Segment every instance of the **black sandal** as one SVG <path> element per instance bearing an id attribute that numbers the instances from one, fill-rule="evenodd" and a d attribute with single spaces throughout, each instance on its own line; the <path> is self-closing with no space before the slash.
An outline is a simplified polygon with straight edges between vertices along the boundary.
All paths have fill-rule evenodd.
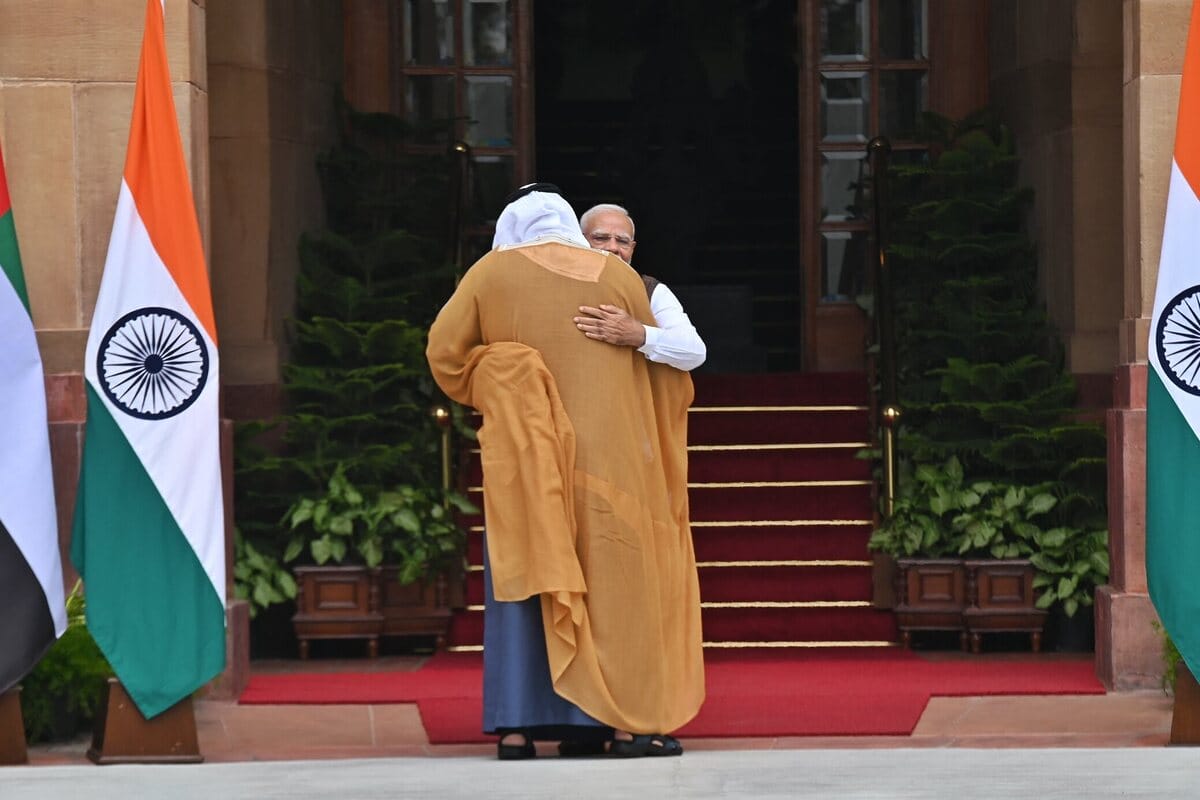
<path id="1" fill-rule="evenodd" d="M 606 754 L 606 742 L 602 740 L 586 741 L 564 740 L 558 744 L 558 752 L 561 757 L 579 757 L 600 756 Z"/>
<path id="2" fill-rule="evenodd" d="M 624 758 L 639 757 L 681 756 L 683 752 L 682 744 L 674 737 L 660 734 L 647 734 L 645 735 L 635 735 L 631 740 L 615 739 L 610 742 L 608 751 L 611 756 Z"/>
<path id="3" fill-rule="evenodd" d="M 502 740 L 498 745 L 497 756 L 498 760 L 522 760 L 536 757 L 536 748 L 528 732 L 520 730 L 507 731 L 502 737 L 515 734 L 523 736 L 524 742 L 520 744 L 504 744 Z"/>

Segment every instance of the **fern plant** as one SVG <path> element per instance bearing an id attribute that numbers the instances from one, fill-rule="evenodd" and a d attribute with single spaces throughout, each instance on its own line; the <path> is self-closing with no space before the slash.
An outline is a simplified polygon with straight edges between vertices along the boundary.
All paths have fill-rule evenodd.
<path id="1" fill-rule="evenodd" d="M 444 401 L 429 373 L 424 354 L 427 329 L 443 300 L 453 290 L 454 276 L 448 257 L 449 156 L 405 149 L 413 131 L 397 116 L 360 113 L 339 102 L 343 138 L 317 161 L 325 203 L 326 226 L 301 237 L 294 314 L 287 324 L 289 355 L 281 371 L 286 410 L 280 417 L 239 427 L 236 444 L 235 506 L 240 537 L 236 590 L 260 609 L 292 598 L 295 584 L 282 576 L 293 562 L 356 561 L 376 564 L 382 558 L 411 552 L 433 564 L 442 551 L 414 546 L 410 540 L 453 520 L 446 515 L 441 486 L 440 431 L 429 410 Z M 397 493 L 411 495 L 407 509 L 421 509 L 422 527 L 377 521 L 372 533 L 348 538 L 335 531 L 314 529 L 316 508 L 357 497 L 380 514 L 395 504 Z M 451 530 L 443 538 L 460 548 L 462 536 Z M 368 524 L 360 514 L 354 525 Z"/>
<path id="2" fill-rule="evenodd" d="M 1030 555 L 1036 555 L 1044 605 L 1060 602 L 1069 615 L 1090 601 L 1092 589 L 1107 577 L 1105 434 L 1100 425 L 1077 418 L 1074 379 L 1065 371 L 1061 345 L 1039 298 L 1035 250 L 1022 225 L 1033 197 L 1018 181 L 1019 163 L 1011 133 L 989 112 L 981 112 L 958 122 L 926 114 L 924 132 L 929 158 L 904 161 L 893 168 L 890 258 L 896 279 L 897 383 L 903 410 L 898 444 L 903 458 L 915 465 L 911 477 L 953 461 L 961 465 L 965 484 L 1037 488 L 1036 493 L 1054 498 L 1038 536 L 1024 539 Z"/>
<path id="3" fill-rule="evenodd" d="M 22 682 L 20 698 L 22 714 L 27 741 L 34 742 L 68 739 L 90 726 L 98 713 L 105 681 L 113 675 L 113 671 L 86 626 L 85 603 L 81 582 L 77 582 L 66 601 L 68 624 L 66 629 Z"/>

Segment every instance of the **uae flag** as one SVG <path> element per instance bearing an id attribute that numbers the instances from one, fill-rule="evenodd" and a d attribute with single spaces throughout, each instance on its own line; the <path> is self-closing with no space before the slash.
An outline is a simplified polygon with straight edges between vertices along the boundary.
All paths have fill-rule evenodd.
<path id="1" fill-rule="evenodd" d="M 18 247 L 3 158 L 0 152 L 0 441 L 0 579 L 0 694 L 8 690 L 27 673 L 66 628 L 66 615 L 49 442 L 44 376 L 33 325 Z"/>
<path id="2" fill-rule="evenodd" d="M 1147 505 L 1146 562 L 1151 599 L 1166 629 L 1193 674 L 1200 675 L 1200 491 L 1196 485 L 1200 472 L 1200 38 L 1199 5 L 1194 3 L 1186 50 L 1166 216 L 1149 341 L 1147 391 Z"/>
<path id="3" fill-rule="evenodd" d="M 85 354 L 87 421 L 73 533 L 72 558 L 84 580 L 88 627 L 118 676 L 146 719 L 163 712 L 220 673 L 225 663 L 224 610 L 225 589 L 223 508 L 219 452 L 217 340 L 209 284 L 172 95 L 160 0 L 149 0 L 127 154 L 112 233 Z"/>

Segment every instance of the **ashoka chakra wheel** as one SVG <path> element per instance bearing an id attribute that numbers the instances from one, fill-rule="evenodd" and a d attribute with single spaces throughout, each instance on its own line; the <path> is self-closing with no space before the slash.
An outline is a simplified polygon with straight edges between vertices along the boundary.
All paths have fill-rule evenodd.
<path id="1" fill-rule="evenodd" d="M 1155 342 L 1160 362 L 1166 370 L 1167 376 L 1176 386 L 1193 395 L 1200 395 L 1200 286 L 1194 286 L 1180 293 L 1167 304 L 1159 318 L 1155 338 Z"/>
<path id="2" fill-rule="evenodd" d="M 105 334 L 100 344 L 96 365 L 100 384 L 107 397 L 117 406 L 132 416 L 144 419 L 162 419 L 180 413 L 193 403 L 205 385 L 209 369 L 209 353 L 199 330 L 189 319 L 171 309 L 147 306 L 124 315 Z"/>

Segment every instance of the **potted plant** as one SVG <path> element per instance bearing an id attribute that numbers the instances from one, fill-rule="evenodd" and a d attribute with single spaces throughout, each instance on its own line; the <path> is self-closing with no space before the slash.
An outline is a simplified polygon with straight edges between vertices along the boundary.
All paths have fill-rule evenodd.
<path id="1" fill-rule="evenodd" d="M 27 741 L 36 742 L 68 739 L 90 726 L 98 713 L 107 679 L 113 675 L 113 671 L 86 626 L 85 599 L 81 590 L 81 583 L 77 582 L 66 602 L 68 625 L 63 633 L 21 683 L 20 703 Z"/>
<path id="2" fill-rule="evenodd" d="M 1049 624 L 1056 649 L 1067 651 L 1090 651 L 1094 646 L 1094 625 L 1093 606 L 1095 589 L 1107 581 L 1110 569 L 1107 530 L 1068 525 L 1064 525 L 1036 533 L 1030 558 L 1037 571 L 1033 586 L 1041 591 L 1037 607 L 1050 611 Z"/>
<path id="3" fill-rule="evenodd" d="M 377 491 L 361 491 L 351 483 L 339 463 L 321 496 L 298 498 L 284 517 L 291 536 L 283 555 L 284 564 L 311 559 L 311 563 L 295 567 L 297 611 L 292 620 L 303 658 L 307 658 L 311 638 L 365 638 L 371 658 L 377 655 L 379 636 L 428 634 L 443 638 L 453 607 L 461 604 L 461 568 L 465 534 L 454 518 L 453 510 L 469 513 L 475 508 L 460 494 L 404 484 Z"/>
<path id="4" fill-rule="evenodd" d="M 1038 591 L 1036 609 L 1066 612 L 1068 597 L 1073 611 L 1090 603 L 1090 591 L 1107 570 L 1103 527 L 1106 516 L 1106 446 L 1103 428 L 1074 409 L 1076 386 L 1066 367 L 1061 344 L 1039 296 L 1036 248 L 1023 226 L 1033 194 L 1019 183 L 1019 162 L 1012 133 L 986 110 L 956 121 L 927 113 L 921 135 L 928 148 L 924 157 L 895 160 L 891 172 L 888 254 L 892 270 L 905 276 L 895 287 L 897 389 L 903 414 L 897 434 L 901 458 L 940 474 L 938 486 L 918 480 L 913 488 L 925 501 L 915 509 L 897 501 L 898 520 L 885 520 L 873 541 L 877 547 L 906 557 L 957 554 L 971 561 L 1029 558 L 1034 574 L 978 580 L 983 565 L 973 563 L 967 577 L 968 602 L 984 610 L 1007 598 Z M 975 615 L 976 628 L 987 617 Z"/>
<path id="5" fill-rule="evenodd" d="M 1055 598 L 1040 599 L 1035 590 L 1045 584 L 1045 577 L 1035 577 L 1035 566 L 1030 557 L 1047 533 L 1039 523 L 1059 502 L 1046 485 L 1021 486 L 995 481 L 967 481 L 961 463 L 953 455 L 940 466 L 919 465 L 902 480 L 894 514 L 875 531 L 868 545 L 898 558 L 897 622 L 907 646 L 912 629 L 960 630 L 960 645 L 979 651 L 981 633 L 988 631 L 1029 631 L 1035 651 L 1039 649 L 1046 608 Z"/>
<path id="6" fill-rule="evenodd" d="M 252 612 L 294 600 L 302 653 L 316 634 L 351 630 L 373 642 L 387 633 L 430 632 L 442 623 L 393 623 L 393 612 L 421 616 L 423 607 L 461 603 L 462 580 L 445 578 L 465 540 L 451 513 L 466 501 L 442 490 L 441 432 L 428 410 L 445 401 L 428 372 L 424 354 L 427 327 L 455 283 L 447 238 L 451 163 L 446 154 L 407 149 L 410 131 L 401 119 L 387 114 L 362 114 L 339 103 L 343 138 L 317 159 L 325 202 L 325 227 L 305 234 L 300 241 L 294 314 L 288 321 L 288 358 L 281 371 L 286 411 L 274 419 L 241 425 L 235 452 L 238 529 L 237 592 L 253 601 Z M 318 608 L 346 617 L 331 628 L 314 619 Z"/>
<path id="7" fill-rule="evenodd" d="M 962 616 L 966 601 L 966 574 L 950 533 L 948 512 L 975 502 L 973 490 L 964 486 L 961 466 L 956 459 L 952 459 L 940 468 L 932 465 L 904 465 L 899 494 L 895 501 L 893 514 L 874 531 L 868 543 L 869 548 L 892 556 L 896 562 L 895 612 L 904 647 L 911 646 L 911 632 L 915 630 L 941 630 L 962 631 Z M 960 641 L 965 649 L 965 633 Z"/>

